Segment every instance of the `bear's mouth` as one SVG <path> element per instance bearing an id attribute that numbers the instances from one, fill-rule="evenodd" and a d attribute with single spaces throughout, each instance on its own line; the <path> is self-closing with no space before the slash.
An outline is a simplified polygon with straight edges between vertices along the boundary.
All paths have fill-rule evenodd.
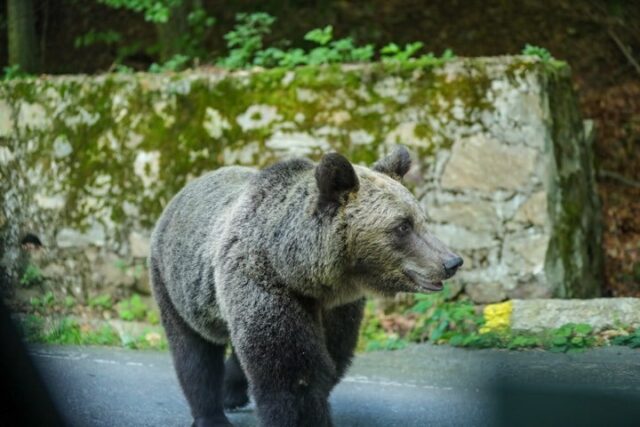
<path id="1" fill-rule="evenodd" d="M 443 288 L 443 281 L 433 281 L 424 275 L 417 272 L 413 270 L 407 269 L 403 272 L 417 287 L 421 291 L 441 291 Z"/>

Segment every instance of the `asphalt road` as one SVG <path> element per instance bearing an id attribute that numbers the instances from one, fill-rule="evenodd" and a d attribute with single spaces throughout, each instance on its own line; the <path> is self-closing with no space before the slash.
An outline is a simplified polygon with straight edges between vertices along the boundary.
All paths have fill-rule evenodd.
<path id="1" fill-rule="evenodd" d="M 347 376 L 331 395 L 331 403 L 335 426 L 373 427 L 380 426 L 469 426 L 558 425 L 595 426 L 640 425 L 640 350 L 617 347 L 602 348 L 579 354 L 556 354 L 542 351 L 512 352 L 492 350 L 466 350 L 440 346 L 418 345 L 400 351 L 371 353 L 357 356 Z M 41 372 L 57 404 L 72 426 L 189 426 L 190 415 L 173 370 L 168 352 L 135 351 L 115 348 L 31 346 L 29 350 Z M 256 426 L 257 422 L 252 405 L 227 415 L 237 427 Z"/>

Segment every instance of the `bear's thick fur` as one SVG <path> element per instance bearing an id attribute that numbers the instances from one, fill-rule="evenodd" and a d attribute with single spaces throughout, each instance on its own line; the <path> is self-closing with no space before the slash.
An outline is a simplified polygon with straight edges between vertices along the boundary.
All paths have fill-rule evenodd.
<path id="1" fill-rule="evenodd" d="M 439 291 L 443 280 L 452 276 L 463 261 L 426 231 L 425 215 L 416 200 L 400 181 L 411 165 L 408 151 L 401 146 L 370 169 L 352 165 L 338 153 L 326 154 L 317 165 L 302 159 L 283 161 L 261 171 L 242 167 L 224 167 L 189 183 L 167 206 L 153 233 L 149 263 L 153 288 L 160 310 L 178 377 L 194 416 L 194 426 L 231 426 L 222 410 L 247 404 L 249 392 L 254 397 L 262 426 L 332 426 L 328 401 L 329 393 L 345 372 L 353 356 L 366 292 L 390 295 L 400 292 Z M 234 351 L 224 364 L 225 345 L 230 342 Z"/>

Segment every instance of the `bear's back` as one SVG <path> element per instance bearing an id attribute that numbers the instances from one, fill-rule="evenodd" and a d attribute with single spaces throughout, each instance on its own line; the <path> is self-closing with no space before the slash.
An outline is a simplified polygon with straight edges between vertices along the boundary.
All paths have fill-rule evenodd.
<path id="1" fill-rule="evenodd" d="M 173 305 L 184 320 L 193 328 L 211 340 L 220 341 L 226 335 L 215 299 L 215 287 L 213 281 L 212 251 L 221 235 L 226 216 L 253 176 L 258 172 L 254 169 L 245 167 L 232 166 L 222 168 L 204 175 L 188 183 L 168 204 L 158 222 L 151 238 L 150 266 L 158 270 L 157 278 L 152 275 L 154 291 L 158 293 L 157 286 L 163 286 Z"/>

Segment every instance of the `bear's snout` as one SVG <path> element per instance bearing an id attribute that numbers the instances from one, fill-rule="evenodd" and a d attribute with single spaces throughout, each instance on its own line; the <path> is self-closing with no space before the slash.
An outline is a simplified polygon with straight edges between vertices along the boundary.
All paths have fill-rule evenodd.
<path id="1" fill-rule="evenodd" d="M 453 256 L 455 257 L 450 258 L 443 263 L 443 266 L 445 270 L 446 276 L 447 279 L 453 276 L 457 271 L 459 267 L 463 265 L 463 260 L 462 258 L 458 256 Z"/>

